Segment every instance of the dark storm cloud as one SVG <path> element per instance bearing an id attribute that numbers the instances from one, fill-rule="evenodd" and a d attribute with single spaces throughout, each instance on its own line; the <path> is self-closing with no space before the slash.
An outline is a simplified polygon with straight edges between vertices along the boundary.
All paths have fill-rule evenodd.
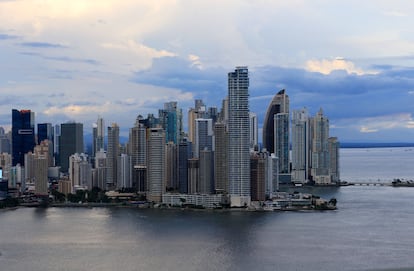
<path id="1" fill-rule="evenodd" d="M 142 83 L 165 87 L 175 88 L 200 94 L 203 96 L 208 92 L 207 96 L 220 93 L 220 95 L 226 95 L 227 87 L 227 71 L 222 68 L 206 69 L 200 70 L 189 61 L 178 57 L 163 57 L 165 58 L 154 59 L 152 67 L 149 69 L 141 72 L 137 72 L 132 80 L 133 82 Z"/>
<path id="2" fill-rule="evenodd" d="M 348 118 L 362 118 L 406 112 L 413 112 L 414 95 L 410 95 L 409 91 L 414 90 L 414 69 L 397 67 L 388 65 L 381 69 L 377 66 L 379 73 L 362 75 L 350 74 L 342 70 L 334 71 L 327 75 L 315 72 L 310 72 L 304 69 L 272 66 L 250 67 L 250 109 L 258 114 L 259 122 L 262 122 L 268 105 L 274 95 L 281 89 L 285 88 L 290 98 L 290 110 L 307 107 L 313 116 L 321 107 L 334 124 L 336 120 Z M 232 69 L 226 70 L 222 68 L 209 68 L 201 70 L 191 65 L 190 61 L 176 57 L 156 59 L 150 69 L 136 74 L 132 81 L 136 82 L 181 89 L 193 92 L 196 98 L 202 98 L 210 106 L 221 107 L 221 101 L 227 94 L 227 75 Z"/>

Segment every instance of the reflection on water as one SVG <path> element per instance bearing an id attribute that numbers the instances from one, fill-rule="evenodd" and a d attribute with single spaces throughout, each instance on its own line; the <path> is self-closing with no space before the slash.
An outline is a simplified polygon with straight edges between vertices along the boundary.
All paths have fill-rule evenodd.
<path id="1" fill-rule="evenodd" d="M 77 208 L 21 209 L 0 213 L 0 266 L 7 266 L 7 270 L 115 270 L 121 268 L 125 270 L 348 270 L 380 270 L 386 268 L 405 268 L 414 267 L 412 255 L 414 212 L 414 188 L 375 187 L 360 186 L 335 188 L 313 188 L 313 192 L 338 199 L 338 211 L 296 212 L 223 212 L 201 211 L 145 210 L 118 208 Z"/>
<path id="2" fill-rule="evenodd" d="M 27 270 L 86 270 L 91 271 L 120 270 L 277 270 L 295 271 L 308 270 L 414 270 L 414 260 L 412 256 L 414 237 L 412 226 L 414 222 L 414 188 L 375 186 L 351 186 L 345 187 L 296 188 L 292 189 L 338 200 L 338 211 L 275 212 L 244 212 L 149 210 L 118 208 L 49 208 L 45 209 L 25 208 L 0 212 L 0 270 L 14 271 Z M 341 172 L 344 180 L 391 179 L 397 176 L 402 178 L 414 176 L 412 166 L 414 159 L 414 153 L 400 148 L 393 149 L 341 149 Z"/>

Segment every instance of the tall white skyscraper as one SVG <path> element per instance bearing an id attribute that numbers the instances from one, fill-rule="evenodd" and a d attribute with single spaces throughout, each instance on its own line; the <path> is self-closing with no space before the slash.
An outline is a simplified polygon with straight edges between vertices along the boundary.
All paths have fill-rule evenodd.
<path id="1" fill-rule="evenodd" d="M 248 67 L 237 67 L 234 72 L 228 73 L 228 87 L 229 119 L 228 123 L 229 141 L 229 153 L 228 157 L 229 161 L 229 190 L 231 206 L 246 206 L 250 205 L 251 196 L 250 195 L 250 162 L 249 139 L 249 84 Z"/>
<path id="2" fill-rule="evenodd" d="M 308 112 L 306 108 L 299 110 L 294 110 L 292 113 L 292 165 L 292 182 L 297 183 L 303 184 L 307 182 L 309 176 L 310 162 L 310 140 L 309 117 Z"/>

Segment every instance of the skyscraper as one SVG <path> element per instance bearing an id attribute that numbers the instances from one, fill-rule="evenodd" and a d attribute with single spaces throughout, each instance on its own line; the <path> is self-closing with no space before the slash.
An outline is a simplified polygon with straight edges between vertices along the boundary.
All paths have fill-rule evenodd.
<path id="1" fill-rule="evenodd" d="M 192 143 L 187 140 L 187 138 L 184 138 L 179 145 L 178 150 L 178 176 L 179 188 L 179 192 L 184 194 L 188 193 L 188 160 L 192 158 Z"/>
<path id="2" fill-rule="evenodd" d="M 50 145 L 51 147 L 54 140 L 54 133 L 53 128 L 51 123 L 39 123 L 37 126 L 37 144 L 39 144 L 46 139 L 49 140 Z"/>
<path id="3" fill-rule="evenodd" d="M 166 143 L 171 141 L 175 143 L 175 144 L 179 144 L 183 133 L 182 118 L 182 110 L 177 106 L 177 102 L 169 102 L 164 104 L 164 109 L 159 109 L 159 117 L 161 126 L 164 128 L 166 137 Z"/>
<path id="4" fill-rule="evenodd" d="M 330 164 L 329 163 L 329 151 L 328 147 L 329 129 L 329 122 L 328 118 L 323 115 L 322 108 L 316 115 L 312 120 L 312 164 L 311 173 L 313 180 L 318 184 L 327 184 L 331 182 L 329 171 Z"/>
<path id="5" fill-rule="evenodd" d="M 195 141 L 195 120 L 199 118 L 204 118 L 206 115 L 206 106 L 201 99 L 196 99 L 195 102 L 195 106 L 194 108 L 190 108 L 188 112 L 188 131 L 189 141 L 193 143 L 194 145 Z"/>
<path id="6" fill-rule="evenodd" d="M 117 189 L 127 188 L 131 188 L 132 186 L 131 177 L 132 173 L 132 169 L 130 156 L 126 154 L 121 154 L 121 155 L 117 157 L 117 168 L 118 166 L 117 172 L 118 176 L 117 177 Z"/>
<path id="7" fill-rule="evenodd" d="M 292 182 L 304 184 L 308 180 L 309 176 L 310 162 L 310 135 L 309 118 L 307 109 L 305 108 L 299 110 L 294 110 L 292 113 Z"/>
<path id="8" fill-rule="evenodd" d="M 10 143 L 9 134 L 6 134 L 3 127 L 0 127 L 0 153 L 7 153 L 11 154 L 10 149 Z"/>
<path id="9" fill-rule="evenodd" d="M 165 191 L 165 134 L 162 128 L 151 128 L 148 130 L 147 155 L 147 170 L 148 185 L 149 191 L 147 199 L 150 201 L 161 202 L 162 198 L 162 195 Z"/>
<path id="10" fill-rule="evenodd" d="M 83 123 L 76 123 L 72 122 L 68 123 L 61 124 L 61 132 L 59 142 L 59 163 L 62 172 L 68 172 L 69 164 L 69 158 L 72 154 L 79 153 L 84 153 L 83 130 Z"/>
<path id="11" fill-rule="evenodd" d="M 195 122 L 195 143 L 194 152 L 194 156 L 195 158 L 199 158 L 199 154 L 201 150 L 205 150 L 207 147 L 207 150 L 214 151 L 213 144 L 213 136 L 214 138 L 212 119 L 196 119 Z"/>
<path id="12" fill-rule="evenodd" d="M 329 173 L 331 177 L 331 182 L 337 183 L 340 182 L 339 158 L 339 154 L 340 144 L 337 138 L 338 137 L 329 137 L 328 140 L 329 164 L 330 163 L 329 169 Z"/>
<path id="13" fill-rule="evenodd" d="M 108 127 L 108 136 L 107 159 L 107 185 L 109 188 L 113 188 L 117 183 L 117 161 L 119 154 L 120 156 L 119 137 L 119 126 L 115 123 L 112 124 L 112 125 Z"/>
<path id="14" fill-rule="evenodd" d="M 95 153 L 99 151 L 104 150 L 104 145 L 105 129 L 105 125 L 104 121 L 102 117 L 98 117 L 97 122 L 97 135 L 95 145 Z"/>
<path id="15" fill-rule="evenodd" d="M 214 185 L 213 180 L 213 158 L 212 151 L 205 148 L 206 149 L 200 151 L 199 162 L 199 177 L 198 182 L 199 180 L 197 192 L 203 194 L 211 194 Z"/>
<path id="16" fill-rule="evenodd" d="M 266 198 L 266 183 L 267 165 L 268 153 L 264 153 L 252 152 L 250 160 L 251 172 L 251 201 L 264 201 Z"/>
<path id="17" fill-rule="evenodd" d="M 130 129 L 129 138 L 129 152 L 131 156 L 133 166 L 145 166 L 146 164 L 146 128 L 143 124 L 139 122 L 141 116 L 138 116 L 135 123 L 134 127 Z"/>
<path id="18" fill-rule="evenodd" d="M 268 107 L 263 126 L 263 147 L 267 149 L 271 153 L 275 153 L 275 148 L 274 144 L 275 140 L 275 130 L 274 123 L 275 123 L 274 119 L 276 114 L 281 113 L 289 113 L 289 98 L 284 89 L 276 94 L 273 98 Z"/>
<path id="19" fill-rule="evenodd" d="M 228 126 L 229 140 L 228 149 L 229 173 L 228 177 L 229 181 L 229 190 L 231 206 L 246 206 L 250 205 L 250 163 L 249 140 L 249 79 L 247 67 L 237 67 L 234 72 L 228 73 L 228 83 L 229 115 Z"/>
<path id="20" fill-rule="evenodd" d="M 178 190 L 178 174 L 177 145 L 171 141 L 166 144 L 166 189 L 174 191 Z"/>
<path id="21" fill-rule="evenodd" d="M 24 165 L 24 154 L 30 151 L 33 151 L 33 147 L 35 146 L 34 120 L 34 113 L 29 110 L 20 110 L 13 109 L 12 112 L 12 165 L 14 166 L 17 164 Z"/>
<path id="22" fill-rule="evenodd" d="M 214 157 L 214 177 L 215 183 L 214 185 L 216 193 L 228 193 L 229 189 L 228 176 L 228 134 L 226 130 L 226 125 L 223 123 L 216 123 L 214 127 L 215 140 L 214 142 L 215 146 Z"/>
<path id="23" fill-rule="evenodd" d="M 274 152 L 279 159 L 279 173 L 282 174 L 287 175 L 290 173 L 289 156 L 289 124 L 290 120 L 289 117 L 289 113 L 278 113 L 274 115 Z"/>

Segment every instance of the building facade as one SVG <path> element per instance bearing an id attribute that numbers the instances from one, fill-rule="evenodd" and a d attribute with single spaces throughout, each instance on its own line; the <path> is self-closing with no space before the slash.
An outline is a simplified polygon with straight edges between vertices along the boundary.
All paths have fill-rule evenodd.
<path id="1" fill-rule="evenodd" d="M 20 110 L 12 109 L 12 165 L 14 166 L 18 164 L 24 166 L 24 155 L 30 151 L 33 151 L 35 144 L 35 133 L 34 128 L 35 122 L 34 117 L 34 113 L 29 110 Z"/>
<path id="2" fill-rule="evenodd" d="M 246 206 L 250 205 L 250 162 L 249 139 L 249 77 L 247 67 L 237 67 L 234 72 L 228 73 L 228 101 L 229 105 L 228 110 L 229 117 L 228 124 L 229 141 L 228 146 L 228 158 L 229 164 L 228 171 L 230 202 L 232 206 Z"/>

